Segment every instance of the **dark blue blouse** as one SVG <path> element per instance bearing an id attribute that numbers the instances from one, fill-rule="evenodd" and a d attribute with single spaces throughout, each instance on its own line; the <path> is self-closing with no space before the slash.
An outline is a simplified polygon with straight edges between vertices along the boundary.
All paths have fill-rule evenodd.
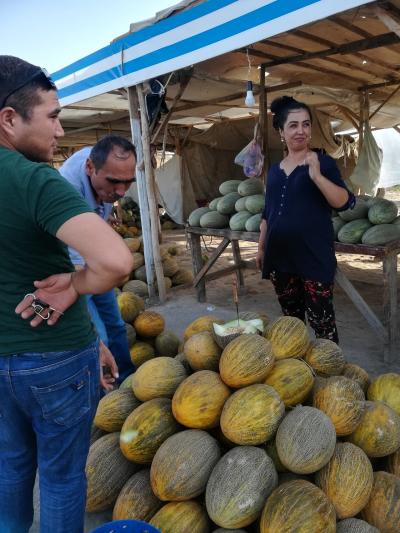
<path id="1" fill-rule="evenodd" d="M 266 192 L 265 205 L 262 217 L 267 220 L 267 231 L 262 276 L 267 279 L 272 270 L 298 275 L 304 279 L 323 282 L 333 282 L 336 266 L 336 259 L 334 249 L 334 236 L 331 215 L 332 208 L 318 188 L 311 179 L 308 172 L 308 165 L 298 165 L 288 177 L 278 164 L 271 166 L 268 175 Z M 325 154 L 318 153 L 322 175 L 337 185 L 346 188 L 334 159 Z M 346 209 L 353 195 L 349 195 L 349 201 L 340 209 Z"/>

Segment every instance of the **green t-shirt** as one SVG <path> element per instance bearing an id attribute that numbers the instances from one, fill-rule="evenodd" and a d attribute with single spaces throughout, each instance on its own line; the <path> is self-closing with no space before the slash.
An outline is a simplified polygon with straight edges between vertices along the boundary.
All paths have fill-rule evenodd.
<path id="1" fill-rule="evenodd" d="M 15 313 L 15 308 L 25 295 L 35 290 L 33 282 L 57 273 L 71 272 L 75 269 L 70 261 L 67 246 L 54 236 L 62 224 L 74 216 L 91 211 L 89 207 L 70 184 L 54 169 L 47 164 L 31 162 L 18 152 L 0 146 L 0 356 L 28 352 L 45 352 L 73 350 L 83 348 L 95 339 L 95 334 L 89 317 L 85 298 L 81 297 L 65 313 L 53 327 L 43 323 L 34 328 L 25 320 Z"/>

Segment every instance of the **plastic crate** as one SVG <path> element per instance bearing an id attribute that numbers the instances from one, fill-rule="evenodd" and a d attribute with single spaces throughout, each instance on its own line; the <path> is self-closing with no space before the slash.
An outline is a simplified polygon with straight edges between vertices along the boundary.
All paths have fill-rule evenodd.
<path id="1" fill-rule="evenodd" d="M 153 526 L 145 522 L 136 520 L 116 520 L 102 525 L 91 531 L 91 533 L 160 533 L 160 531 Z"/>

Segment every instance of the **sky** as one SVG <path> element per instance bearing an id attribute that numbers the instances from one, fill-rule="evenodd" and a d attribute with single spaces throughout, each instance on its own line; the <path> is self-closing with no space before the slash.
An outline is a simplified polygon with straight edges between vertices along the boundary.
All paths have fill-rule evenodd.
<path id="1" fill-rule="evenodd" d="M 0 0 L 0 7 L 2 26 L 0 34 L 0 54 L 13 55 L 45 68 L 51 73 L 107 45 L 115 38 L 129 31 L 130 23 L 140 21 L 154 16 L 156 12 L 179 3 L 179 0 L 39 0 Z"/>

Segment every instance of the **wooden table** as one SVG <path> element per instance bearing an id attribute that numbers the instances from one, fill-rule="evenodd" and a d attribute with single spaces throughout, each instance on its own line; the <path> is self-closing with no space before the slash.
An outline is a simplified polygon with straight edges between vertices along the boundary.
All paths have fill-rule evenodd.
<path id="1" fill-rule="evenodd" d="M 340 268 L 338 266 L 335 278 L 336 283 L 341 287 L 364 317 L 377 336 L 383 343 L 385 363 L 395 361 L 398 334 L 397 319 L 397 256 L 400 252 L 400 239 L 383 246 L 373 246 L 358 244 L 335 243 L 336 252 L 350 254 L 369 255 L 381 261 L 383 266 L 382 278 L 383 314 L 384 318 L 383 323 L 372 310 Z M 236 272 L 239 288 L 244 286 L 243 268 L 255 268 L 255 261 L 243 261 L 240 254 L 239 241 L 259 242 L 259 232 L 241 232 L 224 229 L 213 229 L 193 227 L 187 227 L 186 231 L 191 249 L 193 268 L 195 277 L 193 284 L 197 291 L 198 300 L 202 302 L 206 301 L 206 282 L 226 275 L 231 272 Z M 200 240 L 202 236 L 217 237 L 222 239 L 219 245 L 206 262 L 203 263 Z M 232 266 L 211 273 L 207 273 L 230 243 L 231 245 L 234 262 Z"/>

